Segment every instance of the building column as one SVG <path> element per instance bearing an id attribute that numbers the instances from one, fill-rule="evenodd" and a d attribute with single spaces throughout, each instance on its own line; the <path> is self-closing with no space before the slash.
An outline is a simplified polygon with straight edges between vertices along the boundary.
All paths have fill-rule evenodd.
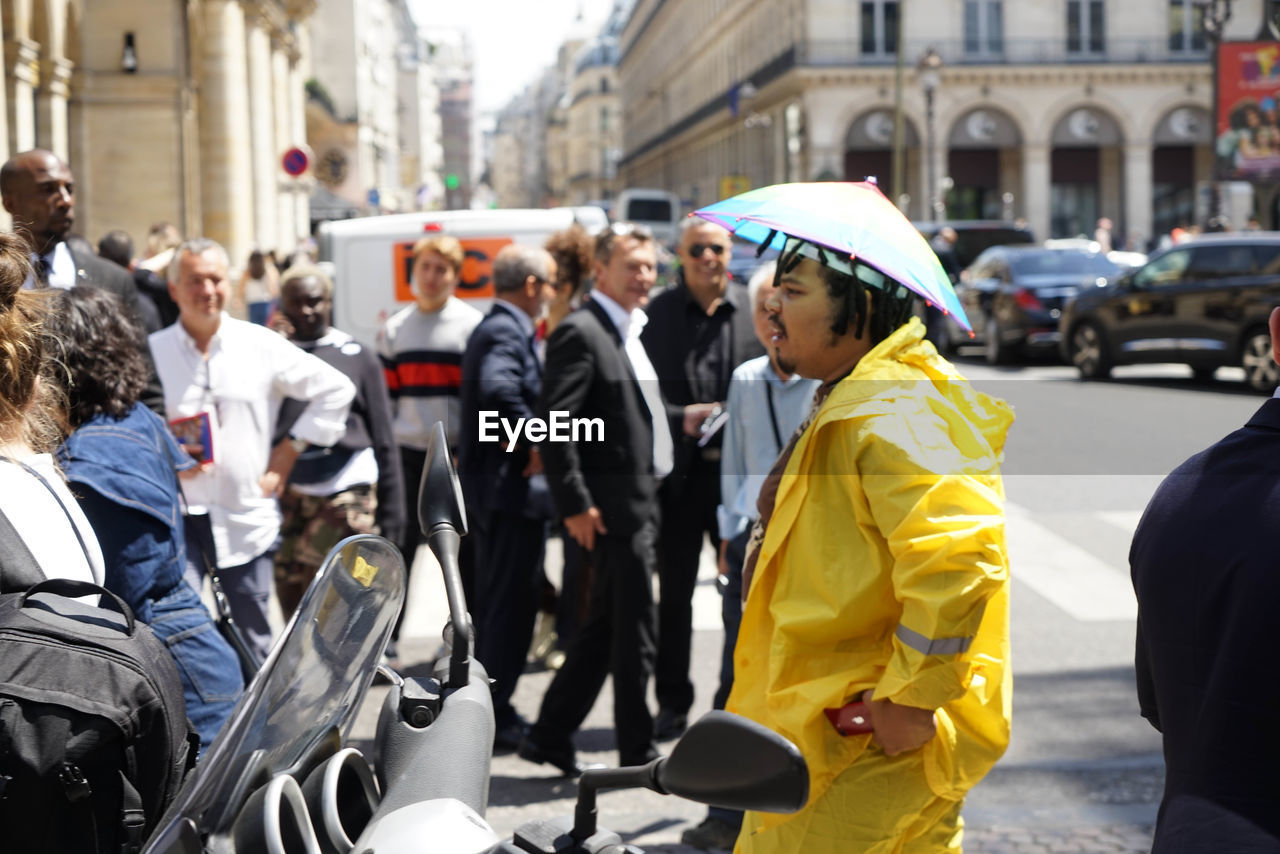
<path id="1" fill-rule="evenodd" d="M 300 142 L 293 136 L 291 115 L 293 108 L 293 98 L 289 88 L 291 79 L 288 48 L 278 39 L 272 44 L 271 61 L 271 90 L 274 106 L 273 119 L 275 133 L 279 150 L 284 150 Z M 296 181 L 281 170 L 273 176 L 272 186 L 276 188 L 274 217 L 276 222 L 278 247 L 284 253 L 292 252 L 296 245 L 295 208 Z"/>
<path id="2" fill-rule="evenodd" d="M 306 27 L 299 27 L 298 37 L 295 45 L 288 58 L 288 74 L 285 84 L 286 93 L 290 107 L 286 114 L 290 122 L 289 133 L 293 144 L 304 144 L 307 138 L 306 123 L 306 97 L 305 88 L 309 67 L 309 32 Z M 295 245 L 309 237 L 311 232 L 310 199 L 315 185 L 314 176 L 310 174 L 293 181 L 293 238 Z"/>
<path id="3" fill-rule="evenodd" d="M 1050 201 L 1051 167 L 1049 145 L 1042 143 L 1029 143 L 1023 147 L 1023 169 L 1022 214 L 1027 220 L 1036 239 L 1041 241 L 1049 237 L 1050 223 Z"/>
<path id="4" fill-rule="evenodd" d="M 264 18 L 254 15 L 247 22 L 246 50 L 253 185 L 253 215 L 255 245 L 264 251 L 277 249 L 277 175 L 281 168 L 277 162 L 280 147 L 276 143 L 275 122 L 273 117 L 271 43 Z"/>
<path id="5" fill-rule="evenodd" d="M 233 269 L 240 269 L 253 245 L 253 169 L 248 142 L 251 138 L 246 60 L 245 20 L 242 6 L 233 0 L 206 0 L 204 7 L 204 28 L 199 55 L 201 108 L 199 112 L 204 235 L 222 243 L 230 255 Z"/>
<path id="6" fill-rule="evenodd" d="M 8 117 L 9 139 L 11 150 L 16 153 L 36 147 L 35 110 L 35 88 L 39 78 L 38 66 L 40 47 L 37 43 L 24 38 L 13 38 L 6 42 L 5 55 L 14 59 L 8 68 L 6 92 L 9 110 Z"/>
<path id="7" fill-rule="evenodd" d="M 69 158 L 69 126 L 68 117 L 69 84 L 74 65 L 64 57 L 52 57 L 40 62 L 40 90 L 36 100 L 36 145 L 52 152 L 66 162 Z"/>
<path id="8" fill-rule="evenodd" d="M 1152 235 L 1153 223 L 1153 168 L 1152 151 L 1148 143 L 1127 143 L 1124 148 L 1125 220 L 1126 234 L 1116 235 L 1113 244 L 1116 248 L 1123 248 L 1129 235 L 1135 235 L 1140 249 Z"/>
<path id="9" fill-rule="evenodd" d="M 1106 217 L 1113 220 L 1113 246 L 1118 249 L 1123 245 L 1122 223 L 1129 208 L 1124 164 L 1127 154 L 1123 145 L 1101 146 L 1098 153 L 1099 159 L 1099 217 Z M 1095 223 L 1085 222 L 1086 232 L 1091 233 Z M 1123 223 L 1123 229 L 1132 229 L 1127 221 Z"/>

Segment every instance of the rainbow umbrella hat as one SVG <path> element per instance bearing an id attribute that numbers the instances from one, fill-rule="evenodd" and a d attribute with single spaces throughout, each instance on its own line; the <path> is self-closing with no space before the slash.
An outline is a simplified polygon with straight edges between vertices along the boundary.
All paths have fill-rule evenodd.
<path id="1" fill-rule="evenodd" d="M 783 252 L 788 236 L 847 255 L 899 282 L 950 316 L 968 332 L 973 329 L 935 253 L 910 221 L 870 182 L 817 182 L 773 185 L 748 191 L 695 211 L 695 215 L 719 225 L 745 239 Z"/>

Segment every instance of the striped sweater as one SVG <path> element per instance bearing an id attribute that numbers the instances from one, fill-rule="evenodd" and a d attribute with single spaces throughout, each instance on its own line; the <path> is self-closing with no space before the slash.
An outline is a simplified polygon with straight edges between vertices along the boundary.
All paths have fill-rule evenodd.
<path id="1" fill-rule="evenodd" d="M 481 312 L 455 297 L 451 297 L 439 311 L 429 313 L 421 311 L 416 304 L 406 307 L 390 318 L 378 335 L 378 350 L 394 409 L 394 430 L 399 445 L 420 450 L 426 450 L 432 426 L 438 420 L 444 422 L 450 447 L 455 447 L 461 414 L 459 397 L 462 356 L 471 333 L 483 317 Z"/>

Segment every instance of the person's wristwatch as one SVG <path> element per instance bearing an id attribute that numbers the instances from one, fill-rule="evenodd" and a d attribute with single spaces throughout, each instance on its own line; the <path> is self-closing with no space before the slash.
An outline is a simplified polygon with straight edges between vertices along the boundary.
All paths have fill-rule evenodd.
<path id="1" fill-rule="evenodd" d="M 301 455 L 311 445 L 307 440 L 291 436 L 290 436 L 288 441 L 295 452 Z"/>

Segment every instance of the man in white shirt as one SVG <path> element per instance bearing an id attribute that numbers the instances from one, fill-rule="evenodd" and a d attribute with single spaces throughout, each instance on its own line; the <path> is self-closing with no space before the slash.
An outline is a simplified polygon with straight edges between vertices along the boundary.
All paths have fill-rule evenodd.
<path id="1" fill-rule="evenodd" d="M 230 294 L 227 252 L 213 240 L 198 238 L 182 244 L 174 253 L 169 275 L 169 290 L 180 311 L 179 321 L 149 337 L 164 390 L 165 408 L 170 423 L 186 418 L 174 433 L 201 437 L 186 446 L 201 465 L 183 476 L 188 509 L 188 579 L 199 589 L 208 542 L 201 542 L 201 528 L 211 530 L 213 555 L 234 617 L 254 653 L 265 658 L 271 639 L 267 618 L 273 563 L 281 519 L 276 500 L 299 453 L 309 445 L 332 446 L 342 437 L 355 386 L 339 371 L 268 329 L 232 318 L 223 311 Z M 284 397 L 308 402 L 286 439 L 271 447 L 275 416 Z"/>

